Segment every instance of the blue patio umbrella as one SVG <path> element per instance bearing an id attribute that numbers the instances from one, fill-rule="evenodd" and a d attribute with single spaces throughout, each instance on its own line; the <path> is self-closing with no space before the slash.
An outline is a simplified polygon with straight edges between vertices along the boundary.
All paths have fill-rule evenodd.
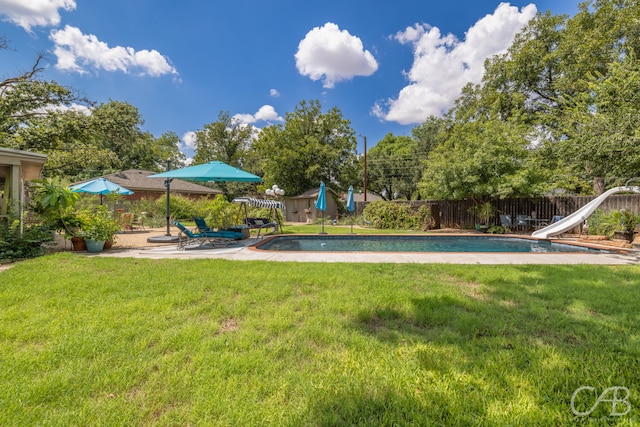
<path id="1" fill-rule="evenodd" d="M 349 212 L 353 212 L 355 210 L 354 195 L 354 191 L 353 186 L 350 186 L 348 190 L 347 197 L 346 207 Z M 352 217 L 351 226 L 351 232 L 353 235 L 353 219 Z"/>
<path id="2" fill-rule="evenodd" d="M 206 163 L 177 169 L 149 176 L 149 178 L 177 178 L 185 180 L 203 182 L 263 182 L 260 177 L 232 166 L 220 161 L 214 161 Z"/>
<path id="3" fill-rule="evenodd" d="M 322 212 L 322 232 L 319 234 L 326 234 L 324 230 L 324 212 L 326 209 L 326 191 L 324 182 L 321 182 L 320 188 L 318 194 L 315 205 L 316 209 L 321 210 Z"/>
<path id="4" fill-rule="evenodd" d="M 107 194 L 114 193 L 129 195 L 134 193 L 133 191 L 114 183 L 104 178 L 100 177 L 83 183 L 73 185 L 67 188 L 73 192 L 83 192 L 91 194 L 100 194 L 100 204 L 102 204 L 102 196 Z"/>

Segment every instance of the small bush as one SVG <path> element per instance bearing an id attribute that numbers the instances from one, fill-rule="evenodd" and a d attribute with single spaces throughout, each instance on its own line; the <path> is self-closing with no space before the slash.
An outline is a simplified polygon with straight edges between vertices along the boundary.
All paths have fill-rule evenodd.
<path id="1" fill-rule="evenodd" d="M 238 204 L 228 201 L 223 197 L 220 196 L 216 197 L 207 204 L 207 215 L 205 217 L 207 223 L 210 227 L 223 229 L 243 223 L 242 221 Z"/>
<path id="2" fill-rule="evenodd" d="M 430 225 L 430 210 L 428 206 L 424 205 L 417 209 L 413 209 L 409 204 L 381 201 L 376 201 L 367 205 L 364 210 L 364 217 L 370 222 L 372 227 L 383 229 L 427 229 Z"/>
<path id="3" fill-rule="evenodd" d="M 151 199 L 143 199 L 131 202 L 130 209 L 137 217 L 145 216 L 145 225 L 152 227 L 159 227 L 165 225 L 166 221 L 166 197 L 161 197 L 155 200 Z"/>
<path id="4" fill-rule="evenodd" d="M 170 199 L 171 218 L 178 220 L 183 220 L 192 219 L 196 214 L 195 205 L 193 201 L 187 197 L 172 195 Z M 165 204 L 166 206 L 166 199 Z M 166 212 L 165 215 L 166 218 Z"/>
<path id="5" fill-rule="evenodd" d="M 29 224 L 24 225 L 23 232 L 20 234 L 20 223 L 17 219 L 12 221 L 0 221 L 0 261 L 4 262 L 37 257 L 45 254 L 41 243 L 52 240 L 52 233 L 48 228 L 41 225 Z"/>
<path id="6" fill-rule="evenodd" d="M 146 222 L 150 227 L 162 227 L 166 222 L 166 197 L 160 197 L 154 200 L 148 199 L 142 199 L 131 203 L 130 208 L 137 216 L 141 216 L 144 211 Z M 205 217 L 206 209 L 202 206 L 210 200 L 203 201 L 197 200 L 192 200 L 186 197 L 177 195 L 170 195 L 170 214 L 171 220 L 177 220 L 179 221 L 190 220 L 195 216 L 200 216 Z"/>

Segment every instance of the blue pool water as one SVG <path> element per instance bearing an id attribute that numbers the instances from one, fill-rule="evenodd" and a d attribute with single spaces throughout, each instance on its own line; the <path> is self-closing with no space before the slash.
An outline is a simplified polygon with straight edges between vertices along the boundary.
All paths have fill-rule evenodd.
<path id="1" fill-rule="evenodd" d="M 296 236 L 277 236 L 259 246 L 259 250 L 280 251 L 315 251 L 334 252 L 339 251 L 362 252 L 519 252 L 542 253 L 577 252 L 608 253 L 610 251 L 588 248 L 576 245 L 553 243 L 541 240 L 494 236 L 449 236 L 369 235 L 298 235 Z"/>

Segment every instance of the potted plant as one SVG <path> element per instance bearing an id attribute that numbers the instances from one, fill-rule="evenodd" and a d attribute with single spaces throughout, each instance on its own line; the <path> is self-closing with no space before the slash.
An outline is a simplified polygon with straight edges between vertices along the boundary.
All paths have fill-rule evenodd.
<path id="1" fill-rule="evenodd" d="M 635 230 L 638 225 L 640 225 L 640 215 L 623 209 L 624 210 L 616 210 L 609 213 L 606 218 L 603 224 L 608 236 L 618 240 L 624 240 L 631 242 L 634 240 Z"/>
<path id="2" fill-rule="evenodd" d="M 53 231 L 56 231 L 62 234 L 64 238 L 71 240 L 74 250 L 84 250 L 84 241 L 80 234 L 80 230 L 83 225 L 83 219 L 75 210 L 76 203 L 79 198 L 78 194 L 71 191 L 53 180 L 43 179 L 34 181 L 31 208 L 41 219 L 44 225 Z"/>
<path id="3" fill-rule="evenodd" d="M 475 215 L 481 222 L 476 224 L 476 230 L 479 231 L 485 232 L 488 230 L 490 221 L 496 210 L 490 202 L 482 202 L 484 203 L 477 204 L 473 206 L 469 209 L 469 212 Z"/>
<path id="4" fill-rule="evenodd" d="M 73 251 L 82 251 L 86 250 L 86 246 L 84 238 L 82 234 L 82 230 L 85 223 L 85 217 L 77 212 L 71 211 L 64 215 L 62 222 L 64 226 L 64 238 L 71 240 Z"/>
<path id="5" fill-rule="evenodd" d="M 82 231 L 82 235 L 85 239 L 88 252 L 101 252 L 104 248 L 105 242 L 114 240 L 113 239 L 119 229 L 119 225 L 117 221 L 113 219 L 106 206 L 101 205 L 95 211 L 88 213 Z"/>

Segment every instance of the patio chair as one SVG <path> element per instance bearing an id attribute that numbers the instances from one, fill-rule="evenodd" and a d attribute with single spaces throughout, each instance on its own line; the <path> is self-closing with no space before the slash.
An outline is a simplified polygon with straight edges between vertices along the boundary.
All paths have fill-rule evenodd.
<path id="1" fill-rule="evenodd" d="M 554 215 L 550 223 L 551 224 L 555 223 L 559 221 L 565 217 L 561 215 Z"/>
<path id="2" fill-rule="evenodd" d="M 267 218 L 258 218 L 248 217 L 244 219 L 244 224 L 247 225 L 251 229 L 258 229 L 257 239 L 258 237 L 259 239 L 261 231 L 265 228 L 273 228 L 272 232 L 276 232 L 278 228 L 278 223 L 271 221 Z"/>
<path id="3" fill-rule="evenodd" d="M 529 230 L 530 225 L 529 221 L 530 217 L 529 215 L 516 215 L 516 223 L 515 225 L 517 229 L 525 230 Z"/>
<path id="4" fill-rule="evenodd" d="M 501 226 L 502 226 L 509 229 L 513 228 L 513 221 L 511 216 L 509 215 L 503 214 L 499 214 Z"/>
<path id="5" fill-rule="evenodd" d="M 143 230 L 145 229 L 144 222 L 145 213 L 141 213 L 140 215 L 135 215 L 132 221 L 131 225 L 135 230 L 135 228 Z"/>
<path id="6" fill-rule="evenodd" d="M 243 233 L 225 230 L 206 232 L 195 232 L 190 230 L 181 223 L 176 221 L 174 224 L 180 231 L 178 237 L 179 241 L 177 246 L 179 250 L 184 250 L 187 246 L 191 246 L 197 244 L 198 247 L 209 244 L 215 247 L 222 246 L 227 246 L 232 243 L 243 238 Z"/>
<path id="7" fill-rule="evenodd" d="M 120 229 L 123 231 L 133 231 L 134 214 L 129 212 L 120 212 L 118 216 L 118 218 L 120 225 Z"/>

